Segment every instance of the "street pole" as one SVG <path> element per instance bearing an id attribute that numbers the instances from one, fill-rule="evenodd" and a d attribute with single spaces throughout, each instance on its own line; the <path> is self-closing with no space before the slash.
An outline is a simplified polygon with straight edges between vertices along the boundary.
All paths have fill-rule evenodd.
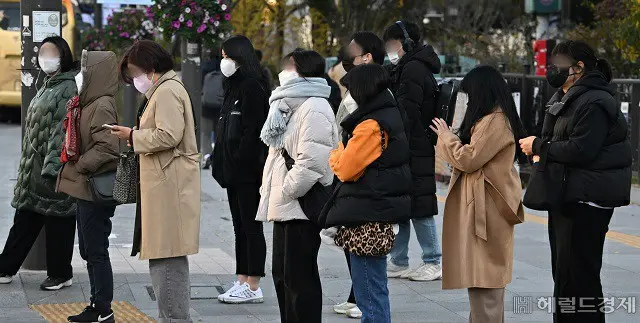
<path id="1" fill-rule="evenodd" d="M 97 0 L 94 6 L 94 27 L 100 30 L 103 26 L 103 11 L 102 4 L 97 3 Z"/>
<path id="2" fill-rule="evenodd" d="M 20 4 L 21 26 L 21 52 L 22 58 L 21 77 L 22 83 L 21 91 L 22 98 L 21 115 L 22 134 L 24 138 L 25 128 L 25 121 L 27 110 L 31 101 L 37 92 L 37 88 L 43 86 L 42 82 L 44 75 L 37 67 L 38 54 L 43 38 L 52 34 L 61 35 L 61 27 L 62 23 L 61 18 L 62 1 L 42 0 L 21 0 Z M 43 229 L 27 257 L 23 263 L 23 268 L 33 270 L 42 270 L 46 269 L 46 255 L 45 232 Z"/>
<path id="3" fill-rule="evenodd" d="M 199 130 L 196 136 L 198 150 L 202 152 L 201 146 L 202 138 L 202 128 L 201 124 L 202 106 L 201 98 L 202 88 L 201 62 L 202 52 L 202 47 L 200 43 L 193 43 L 183 40 L 181 48 L 182 54 L 182 80 L 191 98 L 191 101 L 193 105 L 194 117 Z"/>

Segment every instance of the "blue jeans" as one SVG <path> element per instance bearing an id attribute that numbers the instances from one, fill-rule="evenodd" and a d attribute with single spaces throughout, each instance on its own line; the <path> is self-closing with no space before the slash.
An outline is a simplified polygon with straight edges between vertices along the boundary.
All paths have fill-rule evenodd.
<path id="1" fill-rule="evenodd" d="M 439 244 L 434 216 L 430 216 L 422 218 L 412 219 L 413 224 L 418 241 L 422 249 L 422 259 L 423 263 L 438 265 L 440 264 L 441 252 Z M 409 244 L 411 228 L 409 221 L 398 223 L 399 227 L 399 231 L 395 238 L 395 243 L 389 255 L 392 263 L 395 265 L 404 267 L 409 266 L 408 248 Z"/>
<path id="2" fill-rule="evenodd" d="M 361 321 L 363 323 L 384 323 L 391 322 L 389 291 L 387 285 L 388 281 L 386 271 L 386 256 L 380 257 L 361 257 L 350 253 L 352 282 L 354 291 L 358 306 L 363 314 Z"/>

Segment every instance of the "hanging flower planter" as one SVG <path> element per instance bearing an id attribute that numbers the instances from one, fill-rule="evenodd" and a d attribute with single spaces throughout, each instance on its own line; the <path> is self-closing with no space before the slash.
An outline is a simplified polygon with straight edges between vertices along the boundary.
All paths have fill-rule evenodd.
<path id="1" fill-rule="evenodd" d="M 114 13 L 107 18 L 107 24 L 104 31 L 105 38 L 105 42 L 108 48 L 117 52 L 123 50 L 132 44 L 135 40 L 144 39 L 153 39 L 154 33 L 154 24 L 145 12 L 141 10 L 128 8 Z"/>
<path id="2" fill-rule="evenodd" d="M 153 20 L 158 28 L 162 33 L 166 40 L 170 40 L 173 35 L 178 35 L 183 39 L 193 43 L 200 43 L 206 46 L 212 46 L 220 42 L 228 37 L 232 29 L 230 21 L 231 17 L 228 6 L 220 0 L 156 0 L 155 4 L 151 6 L 147 9 L 147 17 Z"/>

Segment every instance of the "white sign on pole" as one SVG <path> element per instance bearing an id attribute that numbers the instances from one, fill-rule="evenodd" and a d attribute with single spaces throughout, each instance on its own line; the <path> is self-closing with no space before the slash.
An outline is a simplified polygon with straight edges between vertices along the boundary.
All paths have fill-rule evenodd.
<path id="1" fill-rule="evenodd" d="M 33 42 L 36 43 L 42 42 L 46 38 L 52 36 L 61 36 L 61 26 L 60 11 L 33 11 L 33 31 Z"/>

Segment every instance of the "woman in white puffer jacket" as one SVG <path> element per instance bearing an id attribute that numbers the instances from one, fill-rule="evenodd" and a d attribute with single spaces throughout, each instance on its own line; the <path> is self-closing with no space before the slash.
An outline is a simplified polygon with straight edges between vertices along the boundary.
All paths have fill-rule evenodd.
<path id="1" fill-rule="evenodd" d="M 283 71 L 279 75 L 281 85 L 274 90 L 270 98 L 270 111 L 260 137 L 269 147 L 269 152 L 263 173 L 260 204 L 256 220 L 274 222 L 273 243 L 273 275 L 282 322 L 321 322 L 322 302 L 322 292 L 317 263 L 317 257 L 320 245 L 319 228 L 306 217 L 297 199 L 304 196 L 317 181 L 326 187 L 332 184 L 334 175 L 328 164 L 330 152 L 337 147 L 339 137 L 334 115 L 328 100 L 331 89 L 323 78 L 325 61 L 320 54 L 312 51 L 294 51 L 285 58 Z M 283 154 L 283 149 L 293 159 L 294 165 L 288 171 Z"/>

